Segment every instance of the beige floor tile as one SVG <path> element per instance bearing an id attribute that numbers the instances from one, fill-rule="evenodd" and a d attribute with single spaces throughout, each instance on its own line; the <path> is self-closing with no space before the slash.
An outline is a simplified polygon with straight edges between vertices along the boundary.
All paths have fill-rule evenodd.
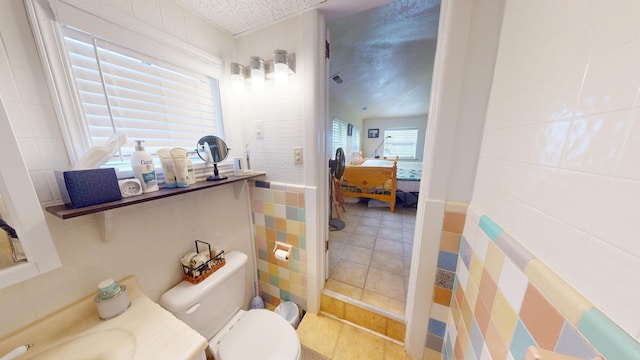
<path id="1" fill-rule="evenodd" d="M 348 204 L 346 205 L 347 213 L 350 214 L 356 215 L 358 216 L 362 216 L 363 213 L 369 209 L 365 206 L 356 205 Z"/>
<path id="2" fill-rule="evenodd" d="M 347 208 L 347 211 L 343 214 L 342 219 L 346 222 L 354 224 L 356 224 L 360 221 L 361 217 L 361 215 L 355 212 L 349 208 Z"/>
<path id="3" fill-rule="evenodd" d="M 353 233 L 357 225 L 353 223 L 349 222 L 345 222 L 345 227 L 341 230 L 339 231 L 343 231 L 347 233 Z"/>
<path id="4" fill-rule="evenodd" d="M 403 234 L 402 236 L 403 242 L 412 244 L 414 239 L 414 231 L 412 230 L 403 230 Z"/>
<path id="5" fill-rule="evenodd" d="M 410 358 L 405 351 L 403 346 L 389 341 L 385 342 L 385 355 L 384 360 L 410 360 Z"/>
<path id="6" fill-rule="evenodd" d="M 364 288 L 367 290 L 373 291 L 404 302 L 406 298 L 405 287 L 405 277 L 391 272 L 371 267 L 370 266 Z"/>
<path id="7" fill-rule="evenodd" d="M 371 236 L 359 234 L 354 234 L 348 239 L 347 244 L 348 244 L 359 247 L 369 249 L 373 249 L 376 241 L 376 238 Z"/>
<path id="8" fill-rule="evenodd" d="M 402 222 L 397 219 L 388 219 L 390 220 L 383 219 L 380 223 L 380 227 L 382 228 L 395 230 L 399 232 L 403 230 Z"/>
<path id="9" fill-rule="evenodd" d="M 376 240 L 374 249 L 379 251 L 383 251 L 389 253 L 402 256 L 403 252 L 403 243 L 378 237 Z"/>
<path id="10" fill-rule="evenodd" d="M 351 326 L 345 326 L 341 334 L 332 359 L 335 360 L 384 360 L 384 354 L 385 340 Z"/>
<path id="11" fill-rule="evenodd" d="M 401 242 L 403 241 L 403 233 L 402 229 L 398 229 L 386 228 L 381 227 L 379 231 L 378 230 L 377 238 L 379 239 L 381 238 L 394 241 Z"/>
<path id="12" fill-rule="evenodd" d="M 330 240 L 329 242 L 330 256 L 337 258 L 343 257 L 342 256 L 342 252 L 343 254 L 344 247 L 346 244 L 342 242 L 333 240 Z"/>
<path id="13" fill-rule="evenodd" d="M 317 316 L 308 312 L 302 320 L 297 330 L 298 335 L 302 345 L 315 352 L 325 357 L 332 358 L 342 332 L 344 324 L 336 320 L 323 316 Z"/>
<path id="14" fill-rule="evenodd" d="M 403 216 L 403 212 L 398 210 L 394 212 L 386 211 L 382 213 L 382 219 L 385 220 L 390 220 L 399 221 L 401 222 L 404 215 Z"/>
<path id="15" fill-rule="evenodd" d="M 363 289 L 362 296 L 361 300 L 366 303 L 385 310 L 392 312 L 401 316 L 404 316 L 405 312 L 405 302 L 388 297 L 369 290 Z"/>
<path id="16" fill-rule="evenodd" d="M 364 217 L 359 221 L 358 225 L 376 226 L 374 227 L 376 227 L 380 225 L 380 220 L 379 218 L 369 217 Z"/>
<path id="17" fill-rule="evenodd" d="M 361 287 L 357 287 L 331 278 L 326 281 L 325 285 L 325 289 L 327 289 L 349 297 L 354 299 L 361 300 L 362 298 L 363 290 Z"/>
<path id="18" fill-rule="evenodd" d="M 380 219 L 384 216 L 382 215 L 390 211 L 386 210 L 373 208 L 367 208 L 367 210 L 363 211 L 361 215 L 367 218 Z"/>
<path id="19" fill-rule="evenodd" d="M 348 240 L 353 234 L 352 232 L 346 232 L 342 230 L 340 231 L 333 231 L 329 232 L 330 241 L 332 241 L 347 242 Z"/>
<path id="20" fill-rule="evenodd" d="M 403 249 L 403 256 L 406 257 L 410 258 L 412 255 L 413 248 L 413 244 L 412 243 L 408 243 L 404 242 L 402 247 Z"/>
<path id="21" fill-rule="evenodd" d="M 342 260 L 335 263 L 335 267 L 331 270 L 330 277 L 336 280 L 355 286 L 360 287 L 364 286 L 369 266 Z"/>
<path id="22" fill-rule="evenodd" d="M 404 302 L 410 266 L 411 251 L 416 218 L 416 209 L 398 207 L 394 213 L 390 212 L 388 208 L 368 208 L 366 202 L 347 203 L 343 219 L 349 226 L 344 230 L 331 232 L 329 267 L 330 271 L 330 278 L 327 282 L 326 288 L 349 297 L 363 301 L 377 307 L 399 314 L 404 315 Z M 369 270 L 356 266 L 365 264 L 370 256 L 369 266 L 375 268 L 397 274 L 405 278 L 399 283 L 402 290 L 396 289 L 397 296 L 393 299 L 387 294 L 378 292 L 385 288 L 382 284 L 377 290 L 363 289 L 367 279 L 366 275 Z M 356 253 L 356 248 L 348 246 L 353 246 L 373 250 L 373 252 Z M 380 251 L 393 254 L 393 258 L 389 257 L 385 260 Z M 399 248 L 393 246 L 392 242 L 403 244 Z M 351 269 L 357 270 L 352 274 L 348 274 Z M 363 273 L 365 277 L 362 282 Z"/>
<path id="23" fill-rule="evenodd" d="M 371 236 L 375 237 L 376 236 L 379 229 L 377 226 L 371 226 L 360 224 L 359 224 L 354 228 L 354 233 Z"/>
<path id="24" fill-rule="evenodd" d="M 404 264 L 403 257 L 400 255 L 389 253 L 382 251 L 378 250 L 374 250 L 371 259 L 371 265 L 376 267 L 382 269 L 402 275 L 404 274 Z"/>
<path id="25" fill-rule="evenodd" d="M 341 258 L 352 262 L 368 266 L 371 262 L 371 259 L 373 251 L 372 249 L 367 249 L 355 246 L 349 245 L 344 245 L 342 250 L 342 254 Z"/>

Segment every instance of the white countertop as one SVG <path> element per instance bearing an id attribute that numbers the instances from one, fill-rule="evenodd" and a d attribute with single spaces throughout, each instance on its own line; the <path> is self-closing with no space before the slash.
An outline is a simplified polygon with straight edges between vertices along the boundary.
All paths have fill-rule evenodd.
<path id="1" fill-rule="evenodd" d="M 129 277 L 118 282 L 127 286 L 127 292 L 131 300 L 131 307 L 122 314 L 112 319 L 104 321 L 99 319 L 92 295 L 26 327 L 0 341 L 0 356 L 21 345 L 33 343 L 34 347 L 17 359 L 58 359 L 71 360 L 84 354 L 93 354 L 97 351 L 104 351 L 106 356 L 100 357 L 106 359 L 135 359 L 146 360 L 150 359 L 185 360 L 195 359 L 207 346 L 206 339 L 140 292 L 133 277 Z M 118 345 L 111 348 L 111 344 Z"/>

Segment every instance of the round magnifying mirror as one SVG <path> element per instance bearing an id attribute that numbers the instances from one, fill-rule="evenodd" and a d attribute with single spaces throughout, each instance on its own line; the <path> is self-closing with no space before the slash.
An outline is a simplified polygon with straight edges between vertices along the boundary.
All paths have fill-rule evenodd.
<path id="1" fill-rule="evenodd" d="M 213 181 L 226 179 L 226 176 L 220 176 L 217 166 L 218 163 L 226 159 L 230 150 L 222 139 L 216 136 L 208 135 L 203 137 L 198 141 L 196 151 L 201 159 L 208 163 L 212 163 L 214 167 L 214 175 L 207 178 L 208 181 Z"/>

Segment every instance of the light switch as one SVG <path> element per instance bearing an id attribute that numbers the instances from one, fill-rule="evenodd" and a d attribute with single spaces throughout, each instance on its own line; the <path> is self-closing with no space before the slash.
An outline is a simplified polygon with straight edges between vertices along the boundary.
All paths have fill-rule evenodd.
<path id="1" fill-rule="evenodd" d="M 303 152 L 302 147 L 294 147 L 293 150 L 294 160 L 294 164 L 299 165 L 299 164 L 303 164 Z"/>

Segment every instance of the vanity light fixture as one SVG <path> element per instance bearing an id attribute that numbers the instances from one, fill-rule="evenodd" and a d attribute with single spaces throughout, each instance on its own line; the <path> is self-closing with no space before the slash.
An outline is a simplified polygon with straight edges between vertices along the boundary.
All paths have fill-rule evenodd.
<path id="1" fill-rule="evenodd" d="M 287 51 L 278 49 L 274 51 L 273 55 L 274 57 L 274 66 L 273 64 L 274 71 L 275 85 L 276 89 L 281 89 L 285 88 L 288 82 L 289 70 Z"/>
<path id="2" fill-rule="evenodd" d="M 245 66 L 235 62 L 230 64 L 230 70 L 232 86 L 233 90 L 244 87 L 245 79 L 250 78 L 251 80 L 252 88 L 257 89 L 263 88 L 265 80 L 270 79 L 276 79 L 276 87 L 280 84 L 286 84 L 289 75 L 295 74 L 295 54 L 289 54 L 286 50 L 276 49 L 273 53 L 273 60 L 266 61 L 262 58 L 258 56 L 251 57 L 249 61 L 249 65 Z"/>
<path id="3" fill-rule="evenodd" d="M 265 64 L 263 59 L 259 57 L 250 57 L 250 74 L 252 86 L 254 89 L 263 87 L 265 79 L 266 72 L 265 71 Z"/>
<path id="4" fill-rule="evenodd" d="M 231 80 L 232 90 L 235 92 L 240 92 L 244 90 L 244 85 L 246 76 L 245 75 L 245 67 L 238 63 L 230 63 Z"/>

